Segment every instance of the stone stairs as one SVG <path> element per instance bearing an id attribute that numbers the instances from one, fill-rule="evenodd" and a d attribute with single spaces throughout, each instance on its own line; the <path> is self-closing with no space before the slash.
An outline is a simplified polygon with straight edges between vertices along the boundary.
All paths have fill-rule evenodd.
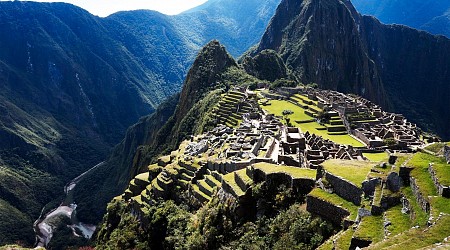
<path id="1" fill-rule="evenodd" d="M 215 171 L 211 171 L 207 169 L 205 174 L 204 174 L 202 179 L 196 180 L 196 183 L 192 183 L 191 185 L 192 187 L 192 191 L 195 197 L 202 203 L 210 201 L 216 190 L 222 186 L 221 179 L 222 178 L 220 174 Z"/>
<path id="2" fill-rule="evenodd" d="M 226 125 L 230 127 L 234 127 L 238 126 L 243 114 L 247 113 L 251 111 L 251 107 L 245 100 L 247 96 L 243 93 L 235 91 L 231 91 L 225 94 L 224 94 L 222 98 L 214 109 L 214 114 L 215 112 L 218 124 L 222 124 Z"/>

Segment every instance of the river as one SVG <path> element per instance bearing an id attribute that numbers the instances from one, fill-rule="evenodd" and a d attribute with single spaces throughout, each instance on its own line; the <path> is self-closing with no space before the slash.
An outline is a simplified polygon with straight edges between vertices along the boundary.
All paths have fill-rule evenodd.
<path id="1" fill-rule="evenodd" d="M 75 178 L 65 185 L 64 190 L 66 195 L 64 201 L 60 205 L 60 206 L 52 210 L 43 216 L 42 214 L 46 207 L 43 208 L 40 216 L 34 223 L 34 229 L 36 236 L 36 247 L 46 247 L 50 241 L 53 235 L 54 231 L 57 226 L 52 224 L 55 218 L 61 216 L 66 217 L 70 219 L 73 224 L 68 226 L 72 229 L 74 235 L 84 237 L 90 239 L 95 231 L 96 227 L 95 225 L 86 224 L 78 221 L 76 217 L 76 210 L 77 206 L 73 198 L 73 192 L 76 186 L 83 177 L 90 172 L 103 165 L 105 162 L 101 162 Z M 81 230 L 82 235 L 77 234 L 77 228 L 80 233 Z"/>

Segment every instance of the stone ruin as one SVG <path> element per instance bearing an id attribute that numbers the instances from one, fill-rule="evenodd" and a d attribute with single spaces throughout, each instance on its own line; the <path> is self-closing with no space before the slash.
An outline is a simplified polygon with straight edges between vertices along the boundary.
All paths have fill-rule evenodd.
<path id="1" fill-rule="evenodd" d="M 205 152 L 208 150 L 208 140 L 206 140 L 204 139 L 197 143 L 198 142 L 192 142 L 187 145 L 185 150 L 185 154 L 188 155 L 192 156 L 196 156 Z"/>
<path id="2" fill-rule="evenodd" d="M 446 146 L 448 145 L 444 146 L 444 156 L 447 162 L 447 164 L 450 164 L 450 146 Z"/>
<path id="3" fill-rule="evenodd" d="M 368 148 L 379 148 L 384 146 L 384 140 L 389 139 L 393 139 L 401 146 L 405 147 L 421 145 L 420 134 L 416 124 L 409 122 L 401 115 L 382 111 L 380 107 L 372 102 L 361 97 L 345 94 L 330 90 L 324 90 L 308 88 L 303 88 L 302 93 L 312 99 L 317 99 L 320 107 L 329 107 L 338 112 L 343 119 L 344 124 L 347 128 L 348 132 L 351 133 L 367 144 Z M 350 122 L 349 117 L 353 117 Z"/>

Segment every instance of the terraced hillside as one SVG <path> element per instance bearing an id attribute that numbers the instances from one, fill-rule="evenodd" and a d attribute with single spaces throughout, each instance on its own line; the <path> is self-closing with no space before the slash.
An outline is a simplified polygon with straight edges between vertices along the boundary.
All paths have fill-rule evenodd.
<path id="1" fill-rule="evenodd" d="M 323 111 L 318 105 L 318 101 L 312 100 L 306 96 L 299 94 L 291 95 L 288 100 L 271 100 L 263 104 L 262 108 L 268 112 L 281 117 L 283 110 L 289 110 L 293 111 L 293 114 L 289 116 L 293 125 L 300 128 L 304 132 L 309 132 L 343 145 L 351 145 L 355 147 L 363 147 L 364 144 L 350 136 L 347 132 L 342 120 L 337 113 L 329 113 L 329 118 L 325 123 L 319 124 L 316 120 L 325 113 Z"/>
<path id="2" fill-rule="evenodd" d="M 446 171 L 450 167 L 441 157 L 419 152 L 414 154 L 402 155 L 395 165 L 386 164 L 375 165 L 371 168 L 368 162 L 366 167 L 354 166 L 348 169 L 344 163 L 328 162 L 324 166 L 326 185 L 322 186 L 324 189 L 316 189 L 308 195 L 308 210 L 312 212 L 331 219 L 340 218 L 345 230 L 331 238 L 320 247 L 320 249 L 353 249 L 357 247 L 369 247 L 369 249 L 404 249 L 406 245 L 411 249 L 426 247 L 432 248 L 443 242 L 449 236 L 450 228 L 447 223 L 450 219 L 450 199 L 445 196 L 450 172 Z M 356 227 L 347 227 L 354 222 Z M 321 206 L 330 208 L 325 210 L 319 208 Z M 330 211 L 336 213 L 330 216 Z"/>
<path id="3" fill-rule="evenodd" d="M 242 120 L 242 115 L 251 111 L 252 107 L 247 100 L 246 94 L 241 92 L 232 90 L 222 95 L 221 99 L 218 104 L 213 110 L 214 114 L 215 113 L 218 124 L 222 124 L 231 127 L 237 127 Z"/>
<path id="4" fill-rule="evenodd" d="M 302 124 L 315 123 L 321 118 L 327 122 L 322 127 L 344 126 L 345 120 L 338 111 L 331 110 L 322 100 L 314 101 L 302 94 L 295 94 L 285 101 L 281 95 L 263 90 L 257 91 L 257 95 L 238 88 L 234 88 L 223 95 L 214 110 L 217 117 L 217 126 L 208 132 L 194 136 L 182 143 L 177 150 L 168 155 L 160 157 L 156 163 L 149 166 L 147 171 L 135 177 L 124 194 L 116 198 L 116 202 L 124 202 L 143 223 L 154 205 L 164 200 L 172 200 L 188 206 L 191 211 L 201 211 L 192 214 L 193 218 L 201 215 L 203 209 L 212 209 L 219 204 L 228 204 L 222 209 L 228 209 L 235 227 L 246 222 L 258 221 L 259 214 L 270 214 L 274 207 L 297 203 L 303 204 L 302 211 L 311 215 L 318 215 L 333 226 L 335 233 L 329 239 L 321 238 L 319 249 L 351 249 L 369 247 L 376 249 L 380 246 L 395 249 L 414 233 L 430 239 L 421 242 L 411 241 L 423 247 L 431 247 L 433 243 L 443 242 L 448 230 L 446 222 L 450 213 L 450 178 L 449 165 L 444 157 L 444 143 L 429 146 L 417 153 L 411 148 L 395 151 L 386 146 L 375 149 L 344 146 L 303 131 Z M 289 116 L 301 129 L 285 126 L 290 121 L 282 114 L 284 109 L 290 109 L 294 112 Z M 306 161 L 316 161 L 309 156 L 323 157 L 319 164 L 297 164 Z M 262 92 L 267 94 L 258 101 L 253 99 Z M 331 139 L 338 135 L 323 129 Z M 258 102 L 259 107 L 253 107 Z"/>

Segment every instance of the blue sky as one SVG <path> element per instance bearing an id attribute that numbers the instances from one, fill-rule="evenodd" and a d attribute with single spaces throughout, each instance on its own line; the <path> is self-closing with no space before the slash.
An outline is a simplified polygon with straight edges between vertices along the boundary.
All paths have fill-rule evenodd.
<path id="1" fill-rule="evenodd" d="M 73 4 L 83 8 L 87 10 L 91 13 L 99 16 L 104 17 L 115 12 L 123 10 L 149 9 L 158 11 L 165 14 L 172 15 L 177 14 L 181 12 L 197 6 L 207 1 L 208 0 L 63 0 L 59 1 L 55 0 L 38 0 L 38 2 L 65 2 Z"/>

